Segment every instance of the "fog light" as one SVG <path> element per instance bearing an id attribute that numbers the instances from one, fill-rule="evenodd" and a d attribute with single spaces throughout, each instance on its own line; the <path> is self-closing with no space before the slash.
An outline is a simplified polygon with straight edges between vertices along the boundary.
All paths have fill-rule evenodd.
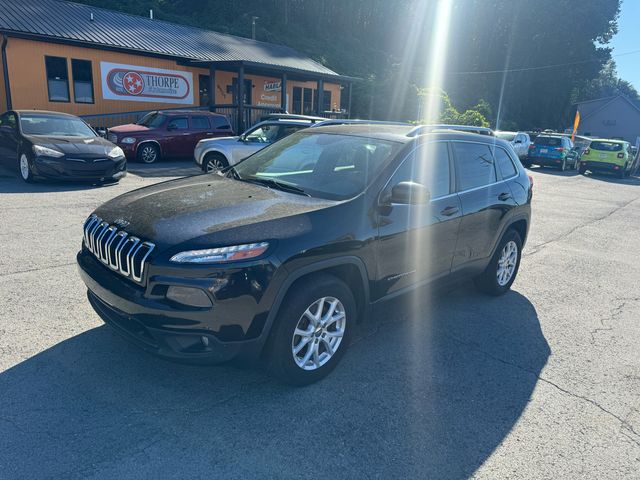
<path id="1" fill-rule="evenodd" d="M 167 291 L 166 298 L 170 300 L 184 305 L 204 308 L 205 307 L 211 307 L 212 303 L 208 295 L 202 290 L 197 288 L 181 286 L 170 286 Z"/>

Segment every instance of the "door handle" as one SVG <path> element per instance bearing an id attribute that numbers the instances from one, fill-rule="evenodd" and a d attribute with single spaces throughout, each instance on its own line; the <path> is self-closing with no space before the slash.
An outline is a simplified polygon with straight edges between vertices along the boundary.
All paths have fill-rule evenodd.
<path id="1" fill-rule="evenodd" d="M 506 192 L 504 192 L 498 195 L 498 199 L 501 201 L 506 201 L 512 198 L 511 194 Z"/>
<path id="2" fill-rule="evenodd" d="M 444 216 L 450 216 L 455 214 L 459 212 L 459 208 L 454 206 L 448 206 L 441 211 L 440 214 Z"/>

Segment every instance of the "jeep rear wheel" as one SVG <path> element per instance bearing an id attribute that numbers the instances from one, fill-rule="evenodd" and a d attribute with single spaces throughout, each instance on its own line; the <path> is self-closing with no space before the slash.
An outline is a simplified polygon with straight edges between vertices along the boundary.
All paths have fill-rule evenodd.
<path id="1" fill-rule="evenodd" d="M 486 293 L 493 295 L 499 295 L 503 294 L 509 290 L 515 279 L 518 271 L 521 258 L 522 242 L 520 236 L 515 230 L 509 229 L 502 238 L 494 255 L 483 273 L 475 279 L 475 283 L 478 289 Z"/>
<path id="2" fill-rule="evenodd" d="M 283 382 L 295 385 L 305 385 L 318 381 L 330 373 L 339 362 L 348 347 L 357 314 L 356 304 L 352 292 L 346 284 L 332 275 L 320 274 L 307 279 L 287 295 L 277 316 L 268 351 L 270 364 L 270 371 Z"/>

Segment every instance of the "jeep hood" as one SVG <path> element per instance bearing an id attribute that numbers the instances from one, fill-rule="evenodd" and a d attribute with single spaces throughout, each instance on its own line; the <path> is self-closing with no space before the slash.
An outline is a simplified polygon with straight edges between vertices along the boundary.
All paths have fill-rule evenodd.
<path id="1" fill-rule="evenodd" d="M 188 241 L 190 248 L 206 248 L 214 244 L 219 246 L 235 242 L 246 243 L 281 238 L 311 227 L 299 216 L 312 211 L 332 206 L 337 202 L 303 196 L 210 174 L 203 174 L 162 183 L 136 190 L 117 197 L 99 207 L 94 213 L 107 222 L 125 225 L 123 230 L 144 240 L 155 243 L 159 252 Z"/>

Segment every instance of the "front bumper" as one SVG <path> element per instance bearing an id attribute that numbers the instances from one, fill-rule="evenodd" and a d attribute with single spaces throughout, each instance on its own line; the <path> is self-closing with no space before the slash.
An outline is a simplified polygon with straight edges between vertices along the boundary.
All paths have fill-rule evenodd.
<path id="1" fill-rule="evenodd" d="M 36 157 L 32 163 L 35 175 L 51 179 L 58 180 L 80 181 L 85 180 L 89 181 L 113 179 L 118 180 L 127 175 L 127 165 L 126 158 L 122 158 L 113 160 L 107 159 L 96 162 L 91 160 L 81 161 L 62 159 L 54 159 L 47 157 Z"/>
<path id="2" fill-rule="evenodd" d="M 214 299 L 213 306 L 205 308 L 178 305 L 166 299 L 165 294 L 167 285 L 189 286 L 211 292 L 215 278 L 184 278 L 164 276 L 151 276 L 146 287 L 135 284 L 102 265 L 91 253 L 84 250 L 78 253 L 77 259 L 80 275 L 88 290 L 89 301 L 102 320 L 113 327 L 126 338 L 147 351 L 166 358 L 194 363 L 221 363 L 239 356 L 256 357 L 262 349 L 266 336 L 263 328 L 268 312 L 258 313 L 260 309 L 257 302 L 252 302 L 248 295 L 237 292 L 229 299 Z M 234 289 L 242 288 L 235 277 L 229 281 L 234 284 Z M 249 274 L 250 282 L 256 283 Z M 224 297 L 228 292 L 219 296 Z"/>

